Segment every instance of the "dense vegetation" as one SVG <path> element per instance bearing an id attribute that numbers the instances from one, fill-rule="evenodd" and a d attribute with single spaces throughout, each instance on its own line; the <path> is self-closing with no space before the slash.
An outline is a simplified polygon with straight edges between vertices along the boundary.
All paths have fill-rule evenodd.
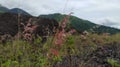
<path id="1" fill-rule="evenodd" d="M 39 17 L 34 17 L 26 15 L 21 15 L 18 18 L 18 14 L 15 13 L 16 11 L 20 9 L 14 9 L 12 10 L 14 13 L 2 13 L 0 16 L 0 67 L 120 67 L 120 34 L 120 30 L 104 26 L 97 25 L 86 20 L 80 19 L 74 16 L 57 14 L 46 15 L 42 15 Z M 21 22 L 23 25 L 23 27 L 20 26 Z M 19 10 L 23 12 L 23 14 L 26 12 Z M 18 23 L 18 19 L 20 20 Z M 61 23 L 57 23 L 57 21 L 59 22 Z M 67 17 L 70 16 L 69 18 Z"/>
<path id="2" fill-rule="evenodd" d="M 104 26 L 102 25 L 98 25 L 91 22 L 87 20 L 84 20 L 74 16 L 70 16 L 70 20 L 68 21 L 70 26 L 71 27 L 76 29 L 77 31 L 82 32 L 86 30 L 90 32 L 94 32 L 99 34 L 103 33 L 107 33 L 114 34 L 120 32 L 120 30 L 118 29 L 113 28 Z M 42 15 L 39 16 L 41 17 L 48 18 L 53 19 L 53 18 L 57 20 L 59 23 L 61 20 L 62 19 L 67 15 L 61 15 L 63 14 L 56 13 L 56 14 Z"/>
<path id="3" fill-rule="evenodd" d="M 84 38 L 80 35 L 71 35 L 68 37 L 67 37 L 65 41 L 62 45 L 63 45 L 61 49 L 57 48 L 60 51 L 54 51 L 53 49 L 53 53 L 55 53 L 55 55 L 51 54 L 51 49 L 55 48 L 54 47 L 53 43 L 53 37 L 49 37 L 46 43 L 41 43 L 41 38 L 36 39 L 34 43 L 30 43 L 20 39 L 20 40 L 9 41 L 3 44 L 1 42 L 0 47 L 0 66 L 3 67 L 98 67 L 96 66 L 105 67 L 120 67 L 114 65 L 119 65 L 120 59 L 120 39 L 120 34 L 112 35 L 112 36 L 92 34 L 91 34 L 83 36 L 86 38 Z M 47 55 L 50 54 L 50 56 Z M 114 61 L 115 59 L 115 63 Z M 112 65 L 114 66 L 111 66 Z"/>
<path id="4" fill-rule="evenodd" d="M 82 32 L 86 30 L 90 32 L 101 34 L 102 33 L 106 33 L 115 34 L 119 32 L 120 32 L 120 30 L 118 29 L 113 28 L 101 25 L 95 24 L 87 20 L 81 19 L 77 17 L 73 16 L 70 16 L 70 20 L 69 21 L 68 20 L 69 24 L 68 23 L 69 27 L 73 28 L 80 32 Z M 5 12 L 17 14 L 19 13 L 24 15 L 31 16 L 30 14 L 23 10 L 18 8 L 9 9 L 1 5 L 0 6 L 0 14 L 7 13 Z M 52 19 L 54 19 L 58 21 L 59 22 L 63 22 L 61 20 L 66 16 L 68 15 L 57 13 L 53 14 L 43 15 L 38 16 L 40 17 Z"/>

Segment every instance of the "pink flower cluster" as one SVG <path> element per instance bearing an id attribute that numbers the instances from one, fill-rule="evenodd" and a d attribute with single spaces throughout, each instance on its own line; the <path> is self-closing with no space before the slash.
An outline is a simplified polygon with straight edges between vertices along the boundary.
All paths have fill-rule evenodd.
<path id="1" fill-rule="evenodd" d="M 68 22 L 70 15 L 73 13 L 71 13 L 65 17 L 61 23 L 60 21 L 61 24 L 59 26 L 61 29 L 58 30 L 55 35 L 54 39 L 53 44 L 55 47 L 55 48 L 50 49 L 50 53 L 51 51 L 52 55 L 57 56 L 59 56 L 59 49 L 55 49 L 57 48 L 61 48 L 63 43 L 65 42 L 65 39 L 68 33 L 71 34 L 77 31 L 73 29 L 69 32 L 66 32 L 65 29 L 67 25 L 67 20 Z"/>
<path id="2" fill-rule="evenodd" d="M 58 56 L 59 56 L 59 51 L 55 49 L 51 48 L 50 51 L 53 55 Z"/>
<path id="3" fill-rule="evenodd" d="M 68 22 L 70 15 L 73 13 L 71 13 L 65 17 L 62 22 L 59 23 L 61 23 L 60 26 L 61 30 L 58 30 L 58 31 L 55 36 L 55 39 L 54 44 L 58 46 L 59 47 L 61 47 L 65 40 L 65 39 L 67 32 L 66 33 L 65 29 L 67 25 L 67 20 Z M 73 30 L 69 33 L 75 32 L 75 30 Z"/>
<path id="4" fill-rule="evenodd" d="M 24 39 L 31 42 L 33 40 L 33 36 L 32 36 L 34 31 L 35 31 L 38 26 L 37 25 L 33 25 L 30 23 L 32 19 L 33 18 L 30 18 L 26 26 L 23 24 L 22 24 L 24 27 L 23 35 Z"/>

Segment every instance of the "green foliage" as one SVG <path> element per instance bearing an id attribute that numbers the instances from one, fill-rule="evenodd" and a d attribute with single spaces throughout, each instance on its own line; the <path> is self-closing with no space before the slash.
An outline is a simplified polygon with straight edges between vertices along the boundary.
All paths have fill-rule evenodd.
<path id="1" fill-rule="evenodd" d="M 105 26 L 94 24 L 94 23 L 87 20 L 84 20 L 74 16 L 70 16 L 69 23 L 70 21 L 70 25 L 71 27 L 69 28 L 75 28 L 78 32 L 82 32 L 86 30 L 90 32 L 99 33 L 99 34 L 104 33 L 106 33 L 115 34 L 120 32 L 120 30 L 118 29 L 113 28 Z M 40 17 L 48 18 L 52 19 L 56 19 L 59 23 L 66 15 L 58 14 L 60 13 L 56 13 L 54 14 L 44 15 L 40 15 Z M 68 26 L 69 26 L 69 25 L 68 24 Z"/>
<path id="2" fill-rule="evenodd" d="M 117 63 L 119 62 L 113 59 L 108 59 L 107 62 L 108 60 L 108 64 L 109 62 L 112 66 L 113 67 L 120 67 L 120 63 Z"/>
<path id="3" fill-rule="evenodd" d="M 91 34 L 86 36 L 85 35 L 86 39 L 84 39 L 79 35 L 71 35 L 65 38 L 65 41 L 62 45 L 62 47 L 59 52 L 59 56 L 54 56 L 52 55 L 49 59 L 47 55 L 48 54 L 50 53 L 50 49 L 54 47 L 55 46 L 51 46 L 53 45 L 53 41 L 54 37 L 50 36 L 47 41 L 47 42 L 43 44 L 42 42 L 41 44 L 41 38 L 36 39 L 34 43 L 32 44 L 20 39 L 19 40 L 15 40 L 12 42 L 8 42 L 4 44 L 0 44 L 0 66 L 3 67 L 51 67 L 57 62 L 61 62 L 63 61 L 63 57 L 70 56 L 78 56 L 82 58 L 87 58 L 89 54 L 90 54 L 96 50 L 97 48 L 97 46 L 103 46 L 107 44 L 111 44 L 115 42 L 118 43 L 119 43 L 120 37 L 119 39 L 120 35 L 120 34 L 113 35 L 111 36 L 107 36 L 95 34 Z M 108 62 L 112 65 L 116 65 L 112 67 L 118 66 L 119 67 L 118 61 L 117 63 L 115 60 L 108 59 Z M 80 62 L 80 65 L 84 67 L 83 65 L 88 64 L 85 62 Z M 36 46 L 38 45 L 43 45 L 41 46 Z M 93 40 L 94 38 L 95 40 L 95 41 Z"/>
<path id="4" fill-rule="evenodd" d="M 34 44 L 39 44 L 37 45 L 41 44 L 42 39 L 43 38 L 39 37 L 38 38 L 34 40 Z"/>
<path id="5" fill-rule="evenodd" d="M 10 65 L 11 61 L 9 59 L 8 61 L 1 65 L 1 67 L 10 67 Z"/>
<path id="6" fill-rule="evenodd" d="M 4 63 L 0 65 L 2 66 L 0 67 L 31 67 L 30 64 L 30 62 L 26 62 L 22 64 L 21 64 L 17 61 L 13 61 L 9 60 Z"/>
<path id="7" fill-rule="evenodd" d="M 9 9 L 1 5 L 0 6 L 0 13 L 4 13 L 8 11 Z"/>

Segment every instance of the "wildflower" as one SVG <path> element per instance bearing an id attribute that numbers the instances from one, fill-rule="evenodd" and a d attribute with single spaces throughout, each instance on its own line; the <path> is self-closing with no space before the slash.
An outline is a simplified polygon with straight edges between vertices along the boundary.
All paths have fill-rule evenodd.
<path id="1" fill-rule="evenodd" d="M 33 39 L 32 34 L 33 36 L 33 33 L 36 29 L 38 26 L 39 25 L 33 25 L 30 23 L 32 19 L 33 18 L 30 18 L 26 26 L 25 25 L 21 23 L 24 27 L 23 35 L 24 39 L 26 39 L 28 41 L 32 41 Z"/>
<path id="2" fill-rule="evenodd" d="M 77 30 L 73 29 L 68 32 L 68 33 L 72 34 L 76 32 L 76 31 Z"/>
<path id="3" fill-rule="evenodd" d="M 47 58 L 51 59 L 51 57 L 49 53 L 47 53 Z"/>
<path id="4" fill-rule="evenodd" d="M 70 14 L 66 16 L 63 20 L 60 25 L 60 31 L 59 29 L 55 36 L 54 44 L 60 47 L 61 47 L 61 46 L 64 42 L 66 35 L 65 28 L 70 15 L 73 13 L 70 13 Z M 75 32 L 75 30 L 72 30 L 71 33 Z"/>
<path id="5" fill-rule="evenodd" d="M 32 41 L 32 35 L 27 33 L 25 35 L 24 33 L 24 38 L 29 41 Z"/>
<path id="6" fill-rule="evenodd" d="M 59 56 L 59 51 L 55 49 L 51 48 L 50 51 L 54 56 Z"/>
<path id="7" fill-rule="evenodd" d="M 60 29 L 58 30 L 57 31 L 55 35 L 55 37 L 53 43 L 55 46 L 59 48 L 60 47 L 60 49 L 62 45 L 65 41 L 66 34 L 65 27 L 67 26 L 67 22 L 69 18 L 69 16 L 72 14 L 70 13 L 69 15 L 65 17 L 59 26 Z M 58 50 L 51 48 L 50 51 L 53 55 L 58 57 L 59 55 L 59 49 Z M 74 33 L 75 31 L 76 30 L 72 30 L 71 33 Z M 50 56 L 51 55 L 47 54 L 48 58 L 50 58 Z"/>

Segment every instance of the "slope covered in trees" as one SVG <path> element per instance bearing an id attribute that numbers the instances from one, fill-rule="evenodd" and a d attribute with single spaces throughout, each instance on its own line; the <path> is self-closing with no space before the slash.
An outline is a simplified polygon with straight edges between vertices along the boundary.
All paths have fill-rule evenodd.
<path id="1" fill-rule="evenodd" d="M 87 31 L 95 33 L 99 33 L 99 34 L 103 33 L 107 33 L 114 34 L 119 33 L 120 31 L 119 29 L 117 29 L 110 27 L 105 26 L 96 24 L 87 20 L 81 19 L 77 17 L 73 16 L 70 16 L 69 21 L 68 20 L 70 27 L 71 27 L 75 29 L 80 32 Z M 53 19 L 55 19 L 59 22 L 67 15 L 56 13 L 55 14 L 41 15 L 39 16 L 41 17 Z"/>

